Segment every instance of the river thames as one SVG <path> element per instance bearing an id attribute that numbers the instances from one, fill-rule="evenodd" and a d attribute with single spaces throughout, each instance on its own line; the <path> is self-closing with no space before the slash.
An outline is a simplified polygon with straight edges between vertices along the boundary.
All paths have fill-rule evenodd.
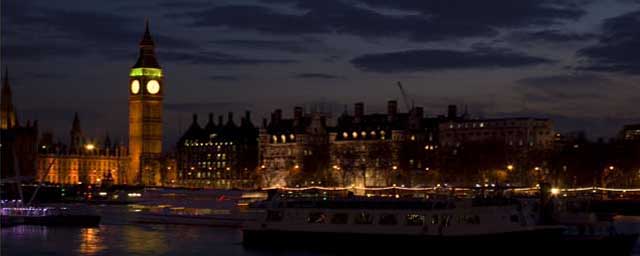
<path id="1" fill-rule="evenodd" d="M 53 227 L 31 226 L 19 226 L 2 229 L 2 255 L 275 255 L 332 255 L 338 252 L 292 251 L 273 251 L 249 250 L 241 245 L 242 235 L 240 229 L 191 226 L 138 224 L 130 224 L 128 214 L 120 208 L 110 207 L 99 209 L 103 216 L 103 224 L 98 227 L 90 228 Z M 619 232 L 632 232 L 640 230 L 640 217 L 630 217 L 629 221 L 617 223 L 616 227 Z M 638 241 L 632 255 L 640 256 L 640 241 Z"/>

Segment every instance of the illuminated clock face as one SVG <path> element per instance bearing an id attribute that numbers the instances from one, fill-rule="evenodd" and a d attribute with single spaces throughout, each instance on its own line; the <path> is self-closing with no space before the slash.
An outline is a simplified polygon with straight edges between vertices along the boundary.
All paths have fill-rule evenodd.
<path id="1" fill-rule="evenodd" d="M 140 90 L 140 82 L 138 80 L 134 80 L 131 82 L 130 89 L 132 94 L 138 94 Z"/>
<path id="2" fill-rule="evenodd" d="M 160 85 L 158 81 L 156 80 L 151 80 L 147 82 L 146 88 L 148 93 L 152 94 L 156 94 L 158 93 L 160 89 Z"/>

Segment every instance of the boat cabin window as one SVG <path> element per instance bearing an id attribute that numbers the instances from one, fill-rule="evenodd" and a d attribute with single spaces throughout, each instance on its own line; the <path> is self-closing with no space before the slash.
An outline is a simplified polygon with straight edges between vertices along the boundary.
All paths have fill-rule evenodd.
<path id="1" fill-rule="evenodd" d="M 450 226 L 451 222 L 451 219 L 454 218 L 450 215 L 443 215 L 441 220 L 442 224 L 446 227 Z"/>
<path id="2" fill-rule="evenodd" d="M 433 209 L 445 209 L 447 205 L 445 202 L 436 202 L 433 207 Z"/>
<path id="3" fill-rule="evenodd" d="M 373 218 L 370 213 L 364 212 L 360 212 L 355 216 L 354 223 L 357 224 L 372 224 L 373 222 Z"/>
<path id="4" fill-rule="evenodd" d="M 334 213 L 331 219 L 331 224 L 347 224 L 348 220 L 348 214 L 344 213 Z"/>
<path id="5" fill-rule="evenodd" d="M 326 221 L 326 216 L 324 213 L 320 212 L 311 212 L 307 218 L 307 222 L 310 223 L 325 223 Z"/>
<path id="6" fill-rule="evenodd" d="M 406 225 L 413 226 L 420 226 L 424 225 L 425 216 L 424 215 L 414 214 L 407 214 L 406 217 Z"/>
<path id="7" fill-rule="evenodd" d="M 397 224 L 397 220 L 395 215 L 393 214 L 383 214 L 380 216 L 379 223 L 381 225 L 395 225 Z"/>
<path id="8" fill-rule="evenodd" d="M 466 219 L 467 223 L 470 224 L 480 224 L 480 219 L 478 215 L 474 215 L 476 216 L 467 216 Z"/>
<path id="9" fill-rule="evenodd" d="M 281 211 L 274 211 L 270 210 L 268 211 L 267 212 L 267 216 L 266 221 L 273 222 L 277 222 L 282 221 L 283 217 L 283 212 Z"/>

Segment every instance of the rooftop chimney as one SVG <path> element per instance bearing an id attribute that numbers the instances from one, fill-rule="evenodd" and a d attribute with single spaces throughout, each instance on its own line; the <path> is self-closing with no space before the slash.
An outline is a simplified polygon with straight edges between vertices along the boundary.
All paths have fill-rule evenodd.
<path id="1" fill-rule="evenodd" d="M 388 101 L 387 112 L 389 122 L 390 121 L 395 121 L 397 113 L 397 101 L 393 100 L 389 100 L 391 101 Z"/>
<path id="2" fill-rule="evenodd" d="M 282 118 L 282 110 L 280 109 L 276 109 L 274 113 L 274 117 L 275 121 L 280 121 Z"/>
<path id="3" fill-rule="evenodd" d="M 355 104 L 354 115 L 355 115 L 355 119 L 359 121 L 360 120 L 361 120 L 364 115 L 364 104 L 365 103 L 359 102 Z"/>
<path id="4" fill-rule="evenodd" d="M 448 108 L 448 112 L 447 117 L 449 120 L 453 120 L 457 118 L 457 106 L 455 105 L 449 105 Z"/>
<path id="5" fill-rule="evenodd" d="M 228 124 L 234 124 L 233 116 L 233 112 L 228 112 Z"/>
<path id="6" fill-rule="evenodd" d="M 424 117 L 424 112 L 423 107 L 415 107 L 414 110 L 415 116 L 421 119 L 422 118 Z"/>
<path id="7" fill-rule="evenodd" d="M 294 109 L 294 119 L 298 120 L 302 118 L 303 114 L 303 108 L 299 106 L 296 106 Z"/>

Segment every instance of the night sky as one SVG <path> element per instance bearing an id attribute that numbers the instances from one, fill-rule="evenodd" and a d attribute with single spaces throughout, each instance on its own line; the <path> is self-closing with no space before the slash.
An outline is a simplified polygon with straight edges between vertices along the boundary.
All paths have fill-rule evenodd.
<path id="1" fill-rule="evenodd" d="M 274 108 L 283 108 L 285 116 L 290 116 L 294 105 L 303 105 L 308 110 L 321 110 L 341 114 L 346 103 L 352 112 L 354 102 L 363 101 L 367 112 L 384 112 L 387 99 L 402 100 L 395 81 L 402 81 L 411 99 L 430 116 L 444 114 L 447 104 L 467 105 L 472 117 L 534 116 L 552 118 L 560 131 L 584 130 L 592 137 L 612 137 L 626 124 L 640 121 L 640 50 L 640 1 L 612 0 L 347 0 L 183 1 L 55 1 L 5 0 L 2 4 L 2 67 L 8 65 L 19 119 L 39 119 L 41 131 L 50 131 L 66 143 L 74 112 L 79 112 L 83 128 L 89 137 L 111 135 L 112 139 L 127 140 L 128 74 L 136 59 L 146 16 L 150 21 L 150 29 L 156 43 L 158 59 L 165 72 L 165 146 L 173 145 L 180 132 L 188 127 L 193 111 L 201 115 L 201 125 L 209 111 L 218 115 L 235 110 L 236 124 L 245 110 L 253 110 L 253 121 L 257 126 Z"/>

